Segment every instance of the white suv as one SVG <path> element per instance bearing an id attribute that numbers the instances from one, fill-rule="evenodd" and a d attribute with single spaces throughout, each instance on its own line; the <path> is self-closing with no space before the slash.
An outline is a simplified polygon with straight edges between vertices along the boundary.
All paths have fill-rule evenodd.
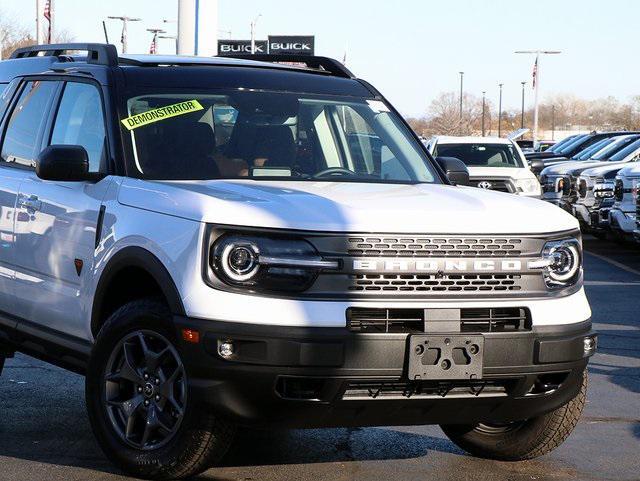
<path id="1" fill-rule="evenodd" d="M 471 186 L 536 198 L 541 197 L 541 186 L 536 176 L 529 167 L 523 153 L 517 143 L 511 140 L 497 137 L 480 137 L 470 136 L 464 137 L 438 136 L 431 139 L 428 144 L 428 148 L 431 154 L 436 157 L 452 157 L 460 159 L 469 169 Z"/>
<path id="2" fill-rule="evenodd" d="M 577 221 L 567 213 L 541 202 L 453 184 L 468 182 L 468 172 L 458 160 L 432 158 L 410 128 L 379 92 L 331 59 L 315 57 L 254 57 L 265 61 L 148 56 L 118 57 L 113 45 L 73 44 L 27 47 L 0 64 L 1 208 L 10 221 L 2 224 L 0 259 L 0 362 L 18 350 L 86 375 L 86 397 L 90 423 L 102 449 L 113 462 L 137 478 L 170 479 L 194 476 L 222 458 L 238 426 L 270 425 L 304 427 L 440 424 L 453 441 L 471 453 L 493 459 L 522 460 L 542 455 L 559 446 L 575 427 L 585 402 L 588 361 L 597 343 L 583 286 L 581 239 Z M 307 64 L 306 68 L 267 63 L 266 59 Z M 87 57 L 66 53 L 87 50 Z"/>

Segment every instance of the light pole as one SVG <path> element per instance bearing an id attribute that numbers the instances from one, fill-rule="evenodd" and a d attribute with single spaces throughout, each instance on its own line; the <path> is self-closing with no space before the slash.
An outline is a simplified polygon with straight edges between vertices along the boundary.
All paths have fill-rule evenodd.
<path id="1" fill-rule="evenodd" d="M 536 55 L 533 73 L 533 87 L 535 91 L 534 96 L 534 116 L 533 135 L 532 133 L 534 147 L 538 138 L 538 125 L 539 103 L 540 66 L 540 55 L 556 54 L 560 54 L 562 51 L 552 50 L 524 50 L 522 51 L 516 51 L 515 54 L 532 54 Z"/>
<path id="2" fill-rule="evenodd" d="M 499 85 L 499 102 L 498 123 L 498 137 L 502 136 L 501 135 L 501 129 L 502 109 L 502 96 L 503 84 L 501 83 L 497 85 Z"/>
<path id="3" fill-rule="evenodd" d="M 465 72 L 461 71 L 459 72 L 460 76 L 460 88 L 459 109 L 459 117 L 461 122 L 462 122 L 463 114 L 463 79 L 464 73 Z"/>
<path id="4" fill-rule="evenodd" d="M 259 13 L 251 23 L 251 55 L 255 54 L 255 31 L 256 25 L 259 19 L 262 15 L 260 14 Z"/>
<path id="5" fill-rule="evenodd" d="M 122 21 L 123 25 L 121 37 L 122 49 L 122 53 L 127 53 L 127 30 L 128 22 L 132 22 L 141 21 L 141 18 L 135 18 L 124 16 L 108 16 L 109 19 L 113 19 Z"/>
<path id="6" fill-rule="evenodd" d="M 485 115 L 486 101 L 485 103 L 486 97 L 486 91 L 483 91 L 482 94 L 482 123 L 481 121 L 482 127 L 482 135 L 484 138 L 485 134 Z"/>
<path id="7" fill-rule="evenodd" d="M 521 129 L 525 128 L 524 127 L 524 115 L 525 95 L 525 86 L 527 82 L 523 81 L 521 82 L 522 88 L 521 111 Z"/>

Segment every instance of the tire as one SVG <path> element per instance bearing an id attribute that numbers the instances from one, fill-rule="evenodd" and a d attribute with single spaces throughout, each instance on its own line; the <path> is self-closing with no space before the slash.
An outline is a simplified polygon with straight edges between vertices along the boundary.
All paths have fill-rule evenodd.
<path id="1" fill-rule="evenodd" d="M 87 407 L 90 423 L 100 446 L 108 458 L 126 473 L 139 478 L 162 480 L 187 478 L 203 472 L 222 458 L 231 444 L 235 430 L 233 425 L 214 416 L 197 401 L 188 382 L 189 369 L 182 364 L 171 320 L 171 314 L 165 305 L 153 299 L 145 299 L 131 302 L 121 307 L 109 317 L 96 339 L 89 364 L 85 386 Z"/>
<path id="2" fill-rule="evenodd" d="M 578 395 L 566 404 L 555 410 L 534 418 L 507 424 L 479 424 L 474 426 L 466 425 L 445 425 L 441 426 L 445 434 L 458 446 L 473 456 L 502 461 L 519 461 L 537 458 L 550 452 L 562 444 L 571 433 L 577 424 L 585 404 L 587 387 L 587 374 L 585 369 L 581 387 Z"/>
<path id="3" fill-rule="evenodd" d="M 5 358 L 4 356 L 0 356 L 0 375 L 2 374 L 5 362 Z"/>

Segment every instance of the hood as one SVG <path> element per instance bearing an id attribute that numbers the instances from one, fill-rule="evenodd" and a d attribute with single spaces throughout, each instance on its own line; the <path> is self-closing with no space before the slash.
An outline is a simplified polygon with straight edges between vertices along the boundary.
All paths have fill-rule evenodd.
<path id="1" fill-rule="evenodd" d="M 605 162 L 601 166 L 589 168 L 583 171 L 582 174 L 587 176 L 594 177 L 599 177 L 616 172 L 624 168 L 628 164 L 625 162 Z"/>
<path id="2" fill-rule="evenodd" d="M 471 178 L 498 177 L 516 179 L 529 179 L 536 178 L 534 174 L 527 168 L 499 167 L 489 167 L 467 166 Z"/>
<path id="3" fill-rule="evenodd" d="M 632 177 L 636 177 L 640 176 L 640 165 L 634 165 L 632 166 L 627 166 L 620 170 L 618 174 L 619 176 Z"/>
<path id="4" fill-rule="evenodd" d="M 573 161 L 570 161 L 546 167 L 541 173 L 541 175 L 551 176 L 560 175 L 564 175 L 568 174 L 575 169 L 586 169 L 597 166 L 601 164 L 601 162 Z"/>
<path id="5" fill-rule="evenodd" d="M 118 197 L 121 204 L 202 222 L 246 226 L 336 232 L 495 234 L 548 233 L 578 228 L 577 220 L 562 210 L 543 201 L 475 188 L 428 184 L 411 185 L 334 182 L 228 180 L 198 181 L 148 181 L 126 178 L 121 185 Z"/>

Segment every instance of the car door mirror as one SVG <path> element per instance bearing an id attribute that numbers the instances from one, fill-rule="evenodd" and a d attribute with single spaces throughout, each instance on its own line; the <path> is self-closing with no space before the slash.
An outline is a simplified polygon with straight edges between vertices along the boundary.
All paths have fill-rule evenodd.
<path id="1" fill-rule="evenodd" d="M 469 172 L 466 165 L 459 159 L 452 157 L 436 157 L 436 160 L 447 176 L 450 182 L 455 185 L 470 185 L 469 176 Z"/>
<path id="2" fill-rule="evenodd" d="M 88 154 L 84 147 L 77 145 L 50 145 L 43 150 L 36 160 L 36 175 L 43 180 L 58 181 L 79 181 L 90 180 Z"/>
<path id="3" fill-rule="evenodd" d="M 541 171 L 545 168 L 545 164 L 542 160 L 536 159 L 535 159 L 530 162 L 530 169 L 535 175 L 539 175 Z"/>

